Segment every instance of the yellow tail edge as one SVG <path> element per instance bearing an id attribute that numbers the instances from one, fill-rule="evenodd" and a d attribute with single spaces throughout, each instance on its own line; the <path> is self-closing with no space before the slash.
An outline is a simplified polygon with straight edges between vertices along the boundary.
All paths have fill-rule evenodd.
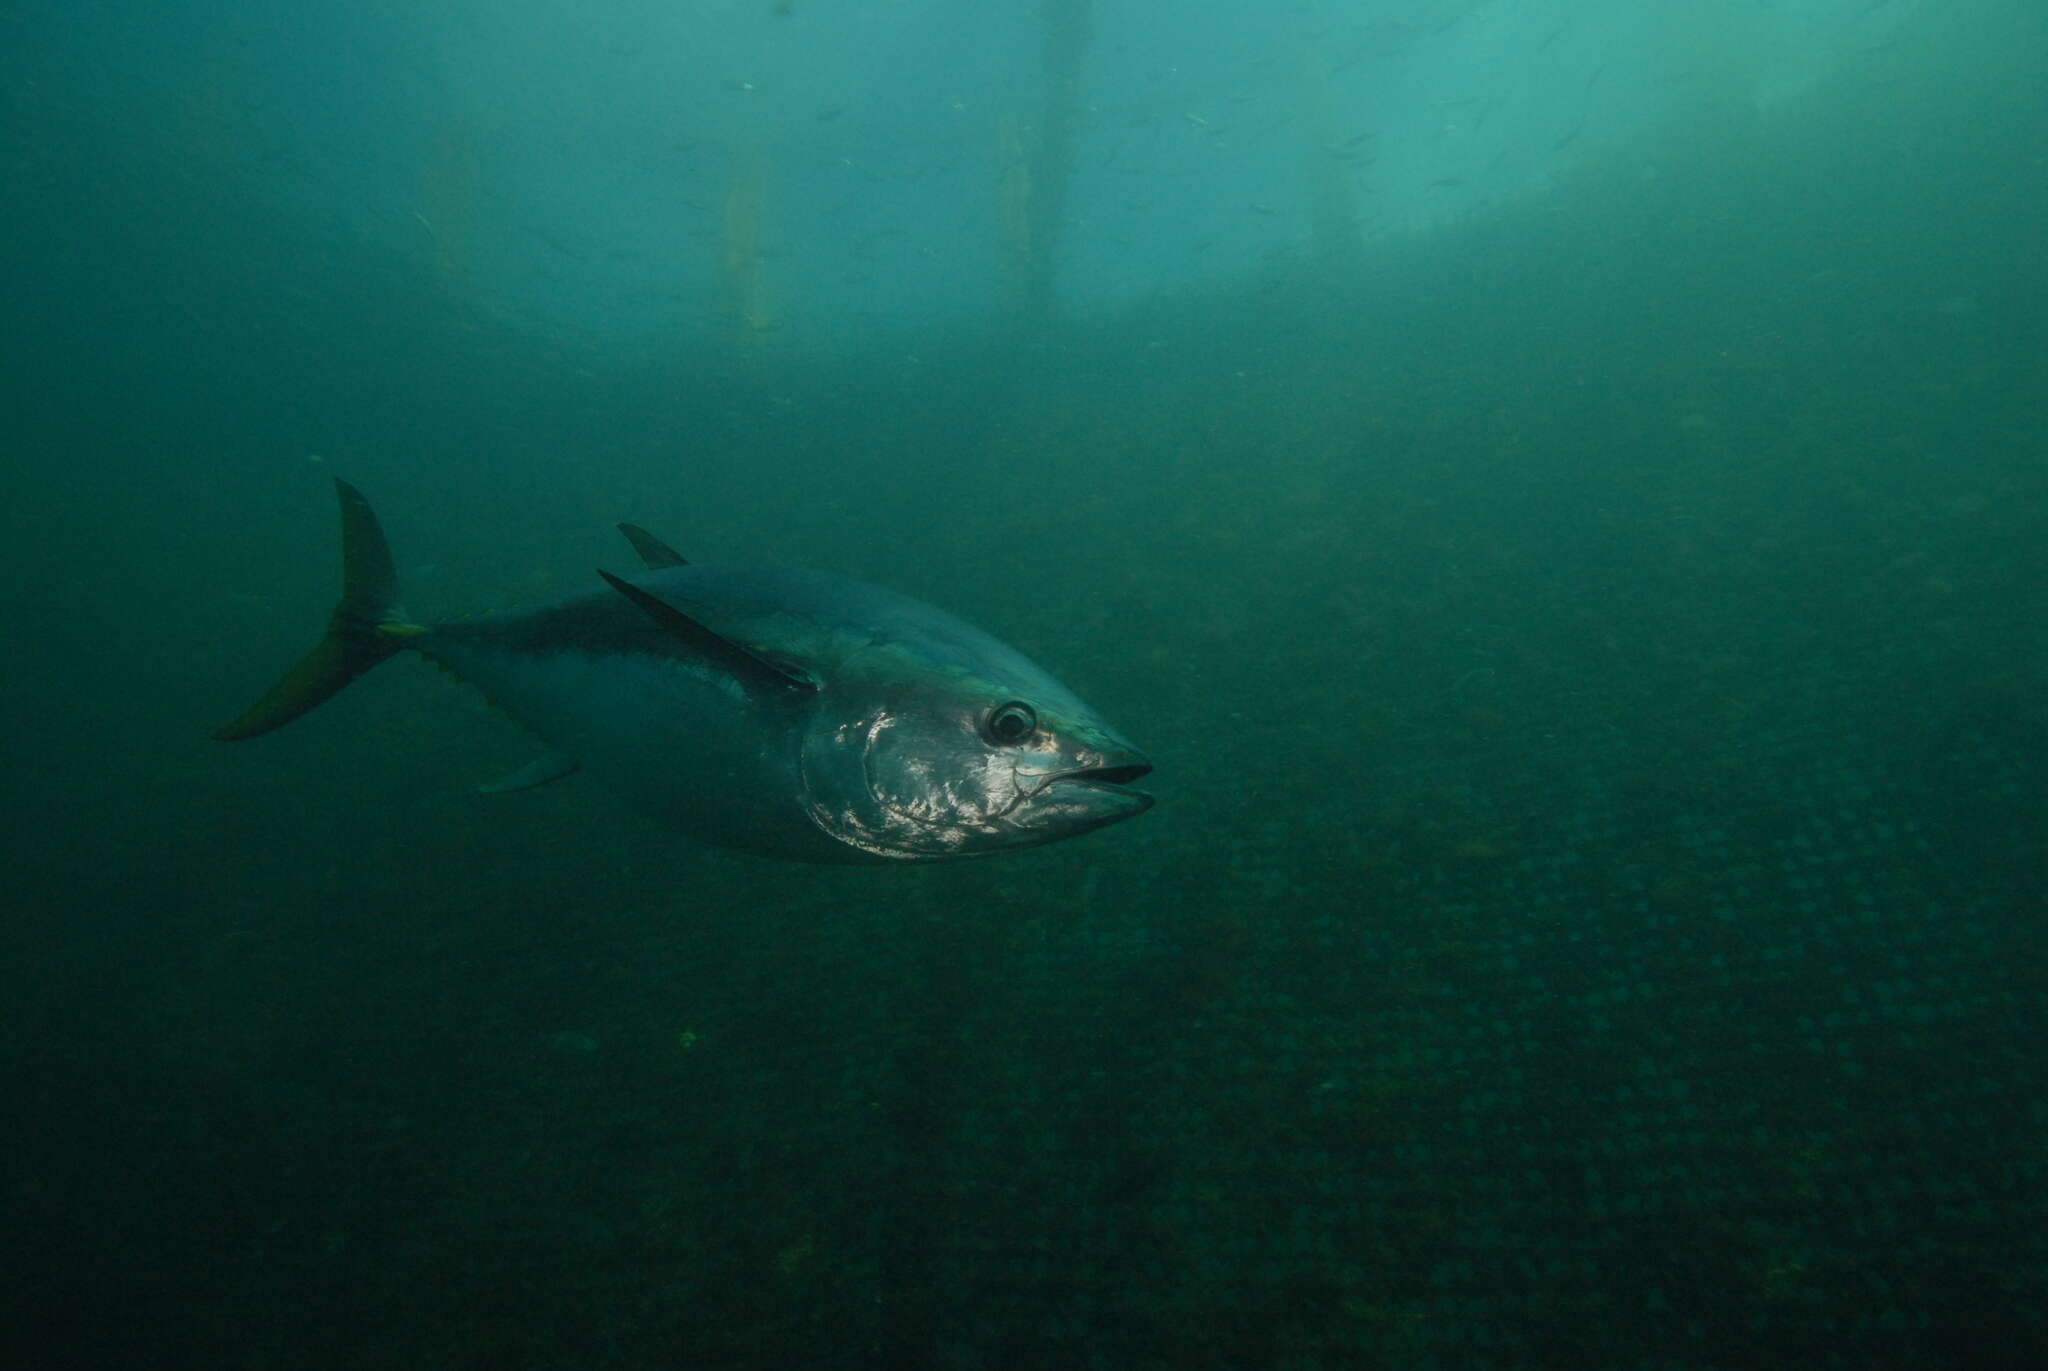
<path id="1" fill-rule="evenodd" d="M 211 736 L 218 741 L 239 741 L 269 732 L 318 707 L 358 677 L 405 648 L 428 630 L 407 620 L 399 605 L 397 581 L 386 537 L 363 494 L 339 478 L 335 483 L 340 506 L 343 562 L 343 594 L 320 641 L 254 704 Z"/>

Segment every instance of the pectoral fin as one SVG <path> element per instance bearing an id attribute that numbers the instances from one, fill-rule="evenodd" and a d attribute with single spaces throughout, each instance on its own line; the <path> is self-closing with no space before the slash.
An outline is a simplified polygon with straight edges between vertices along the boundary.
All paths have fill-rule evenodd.
<path id="1" fill-rule="evenodd" d="M 580 768 L 580 763 L 561 754 L 547 753 L 494 784 L 479 787 L 478 793 L 492 795 L 512 793 L 539 787 L 573 773 Z"/>
<path id="2" fill-rule="evenodd" d="M 607 572 L 599 571 L 607 583 L 644 612 L 657 625 L 692 650 L 740 680 L 759 687 L 816 691 L 817 684 L 803 675 L 779 665 L 747 647 L 720 634 L 642 588 Z"/>

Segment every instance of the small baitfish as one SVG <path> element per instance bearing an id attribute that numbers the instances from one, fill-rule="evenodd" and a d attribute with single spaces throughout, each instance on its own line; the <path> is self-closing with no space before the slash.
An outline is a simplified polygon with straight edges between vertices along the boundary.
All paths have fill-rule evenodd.
<path id="1" fill-rule="evenodd" d="M 403 650 L 416 650 L 474 685 L 548 745 L 548 754 L 491 790 L 529 789 L 587 766 L 665 822 L 706 842 L 783 859 L 811 861 L 920 861 L 986 855 L 1065 839 L 1144 812 L 1153 797 L 1130 786 L 1152 767 L 1131 744 L 1042 668 L 996 638 L 920 601 L 845 577 L 786 568 L 690 564 L 641 528 L 620 525 L 648 569 L 632 578 L 600 573 L 609 586 L 528 610 L 422 625 L 406 618 L 385 536 L 361 492 L 339 480 L 345 589 L 321 642 L 260 701 L 213 736 L 238 741 L 276 729 L 325 701 L 362 673 Z"/>

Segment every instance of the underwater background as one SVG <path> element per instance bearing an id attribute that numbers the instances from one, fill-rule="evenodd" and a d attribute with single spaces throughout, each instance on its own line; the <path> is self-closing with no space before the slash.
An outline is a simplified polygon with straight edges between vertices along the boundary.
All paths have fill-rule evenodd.
<path id="1" fill-rule="evenodd" d="M 0 13 L 0 139 L 9 363 L 0 373 L 8 811 L 0 1032 L 0 1362 L 25 1368 L 2034 1368 L 2048 1357 L 2048 98 L 2048 14 L 2030 0 L 1657 6 L 1527 3 L 980 6 L 729 2 L 659 7 L 16 3 Z M 579 777 L 524 795 L 474 794 L 532 755 L 516 727 L 430 670 L 392 665 L 278 736 L 229 748 L 207 739 L 318 634 L 338 575 L 330 473 L 376 500 L 420 615 L 547 601 L 631 564 L 613 522 L 638 520 L 694 558 L 794 562 L 861 576 L 951 609 L 1045 662 L 1156 760 L 1151 814 L 1072 842 L 981 862 L 870 869 L 785 866 L 688 845 Z"/>

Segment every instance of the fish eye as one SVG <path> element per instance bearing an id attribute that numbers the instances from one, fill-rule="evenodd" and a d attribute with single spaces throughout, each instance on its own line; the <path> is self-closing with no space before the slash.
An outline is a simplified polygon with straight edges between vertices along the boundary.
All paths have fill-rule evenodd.
<path id="1" fill-rule="evenodd" d="M 1000 746 L 1014 746 L 1030 739 L 1037 730 L 1037 719 L 1034 709 L 1020 701 L 1011 701 L 996 707 L 989 715 L 984 726 L 986 737 L 993 743 Z"/>

